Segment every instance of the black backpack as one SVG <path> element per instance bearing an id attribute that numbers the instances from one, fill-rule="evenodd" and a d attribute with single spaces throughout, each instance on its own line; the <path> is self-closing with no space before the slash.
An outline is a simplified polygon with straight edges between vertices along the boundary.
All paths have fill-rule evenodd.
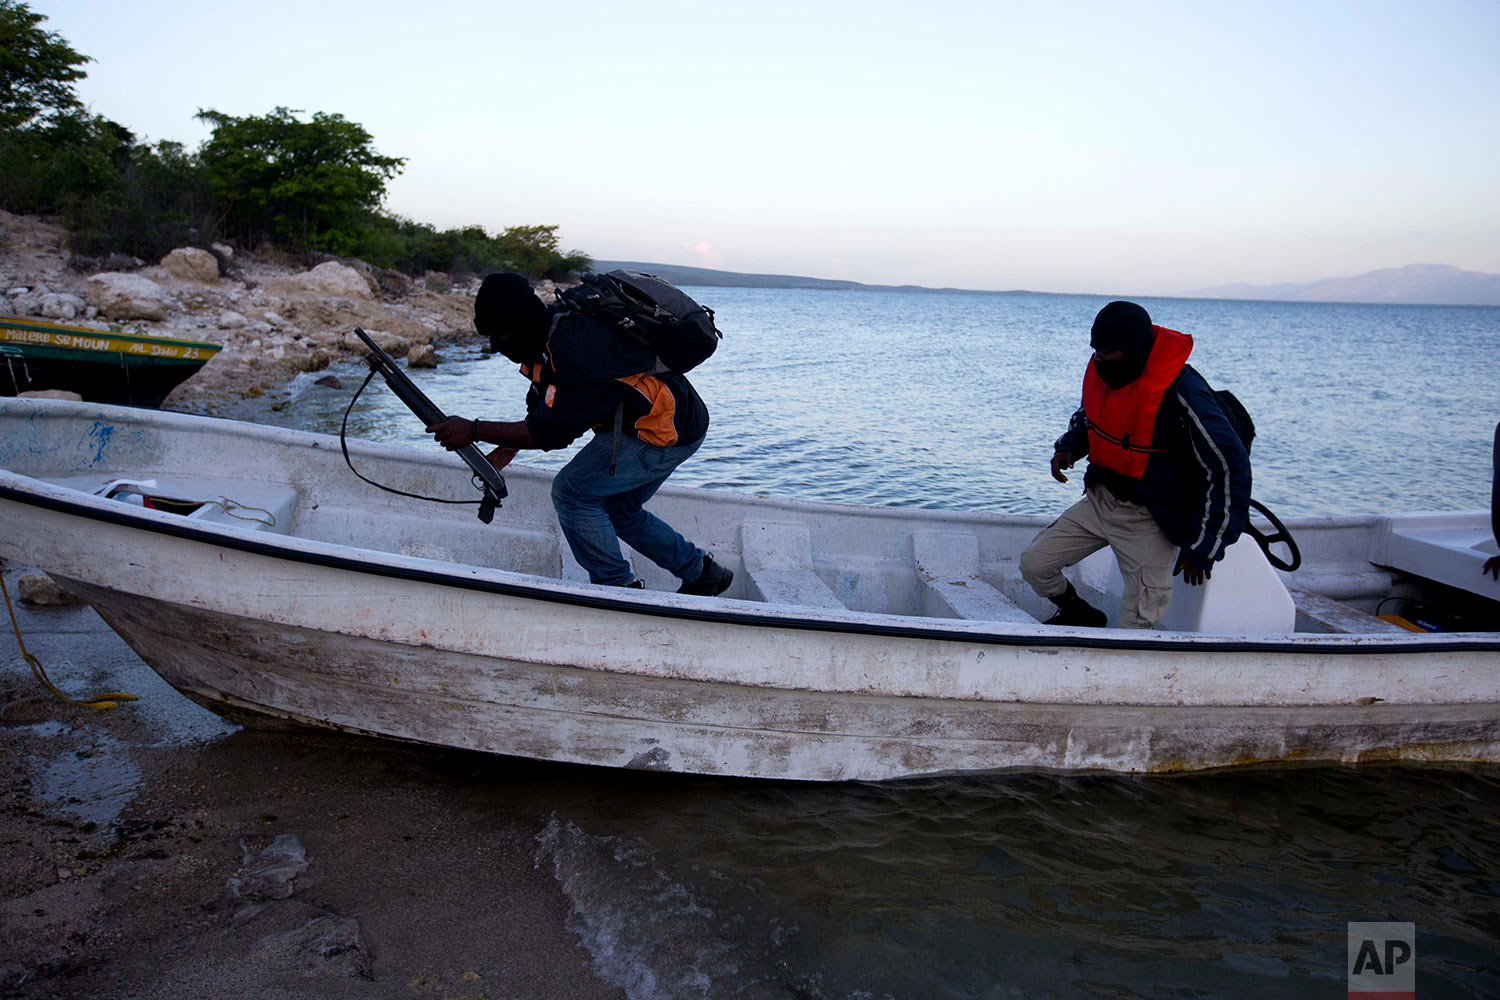
<path id="1" fill-rule="evenodd" d="M 583 274 L 580 285 L 558 292 L 557 301 L 564 309 L 581 313 L 604 322 L 645 345 L 657 358 L 659 371 L 688 372 L 714 353 L 723 335 L 714 324 L 714 310 L 701 305 L 667 281 L 657 276 L 636 271 L 616 270 L 603 274 Z"/>
<path id="2" fill-rule="evenodd" d="M 1245 531 L 1256 540 L 1272 565 L 1278 569 L 1289 572 L 1295 571 L 1301 564 L 1300 551 L 1290 532 L 1280 520 L 1268 507 L 1252 498 L 1249 502 L 1250 508 L 1265 517 L 1272 524 L 1272 533 L 1266 534 L 1247 522 Z M 1222 410 L 1241 441 L 1248 457 L 1256 433 L 1253 421 L 1247 410 L 1238 398 L 1228 390 L 1212 390 Z M 1279 542 L 1286 544 L 1290 554 L 1288 559 L 1272 552 L 1270 546 Z"/>
<path id="3" fill-rule="evenodd" d="M 1248 456 L 1256 433 L 1254 423 L 1247 410 L 1238 398 L 1230 390 L 1213 390 L 1219 405 L 1240 439 Z"/>

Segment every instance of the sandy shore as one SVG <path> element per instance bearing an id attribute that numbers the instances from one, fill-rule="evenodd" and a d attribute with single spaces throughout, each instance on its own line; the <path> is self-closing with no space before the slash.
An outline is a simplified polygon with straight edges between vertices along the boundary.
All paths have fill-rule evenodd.
<path id="1" fill-rule="evenodd" d="M 170 690 L 88 607 L 27 607 L 16 598 L 18 577 L 29 571 L 12 565 L 5 572 L 27 647 L 68 692 L 126 689 L 142 700 L 102 714 L 61 704 L 36 684 L 10 635 L 0 665 L 0 742 L 7 764 L 0 815 L 0 997 L 215 998 L 367 997 L 606 998 L 624 995 L 594 975 L 588 954 L 567 927 L 569 903 L 548 866 L 537 864 L 537 835 L 547 824 L 559 782 L 578 795 L 578 771 L 335 735 L 272 733 L 236 728 Z M 306 870 L 278 888 L 246 888 L 246 861 L 284 836 L 296 837 L 305 852 Z"/>

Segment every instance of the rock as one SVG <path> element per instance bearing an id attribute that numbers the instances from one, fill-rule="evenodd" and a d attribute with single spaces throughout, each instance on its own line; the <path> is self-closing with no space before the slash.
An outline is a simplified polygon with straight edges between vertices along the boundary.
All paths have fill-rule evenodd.
<path id="1" fill-rule="evenodd" d="M 11 316 L 32 316 L 42 307 L 42 297 L 34 292 L 23 292 L 19 295 L 12 296 L 9 304 Z"/>
<path id="2" fill-rule="evenodd" d="M 30 289 L 25 286 L 19 286 L 10 289 L 5 293 L 7 296 L 14 297 L 28 292 Z"/>
<path id="3" fill-rule="evenodd" d="M 82 401 L 81 395 L 75 392 L 57 389 L 48 389 L 46 390 L 31 390 L 22 392 L 17 395 L 22 398 L 54 399 L 72 401 Z"/>
<path id="4" fill-rule="evenodd" d="M 214 251 L 226 260 L 232 260 L 234 255 L 234 251 L 232 247 L 226 244 L 220 243 L 214 243 L 210 245 Z"/>
<path id="5" fill-rule="evenodd" d="M 85 318 L 90 319 L 94 319 L 99 315 L 99 311 L 97 307 L 90 304 L 84 311 Z"/>
<path id="6" fill-rule="evenodd" d="M 185 247 L 172 250 L 160 262 L 161 267 L 180 280 L 207 283 L 215 282 L 219 277 L 219 265 L 213 254 L 201 249 L 192 247 Z"/>
<path id="7" fill-rule="evenodd" d="M 394 333 L 366 328 L 365 332 L 376 345 L 386 352 L 393 355 L 403 354 L 407 352 L 411 345 L 410 341 Z M 351 334 L 346 334 L 343 338 L 342 343 L 354 350 L 362 350 L 362 344 Z"/>
<path id="8" fill-rule="evenodd" d="M 319 350 L 314 350 L 304 353 L 292 353 L 287 356 L 286 361 L 287 368 L 294 372 L 310 372 L 322 370 L 331 363 L 331 358 L 326 351 Z"/>
<path id="9" fill-rule="evenodd" d="M 326 375 L 319 378 L 314 381 L 315 385 L 337 389 L 341 389 L 343 385 L 342 381 L 335 375 Z"/>
<path id="10" fill-rule="evenodd" d="M 65 320 L 71 320 L 83 313 L 87 306 L 84 300 L 79 296 L 63 293 L 50 293 L 42 296 L 38 311 L 40 315 L 44 317 Z"/>
<path id="11" fill-rule="evenodd" d="M 165 318 L 169 297 L 168 293 L 157 283 L 140 275 L 117 272 L 105 272 L 91 277 L 87 283 L 87 297 L 103 315 L 112 320 L 160 320 Z"/>
<path id="12" fill-rule="evenodd" d="M 235 311 L 226 309 L 220 312 L 218 319 L 218 326 L 223 329 L 239 329 L 245 327 L 248 321 L 246 317 L 240 313 Z"/>
<path id="13" fill-rule="evenodd" d="M 256 949 L 274 967 L 300 972 L 306 976 L 326 975 L 330 974 L 366 978 L 370 976 L 370 963 L 357 921 L 353 918 L 330 913 L 313 918 L 299 928 L 267 936 L 256 943 Z"/>
<path id="14" fill-rule="evenodd" d="M 407 353 L 407 363 L 409 368 L 435 368 L 438 364 L 438 359 L 435 347 L 431 343 L 413 345 Z"/>
<path id="15" fill-rule="evenodd" d="M 38 606 L 71 606 L 83 603 L 78 597 L 65 589 L 45 573 L 34 573 L 21 577 L 17 582 L 17 589 L 23 603 Z"/>
<path id="16" fill-rule="evenodd" d="M 289 279 L 285 279 L 285 283 L 294 285 L 303 291 L 325 296 L 338 296 L 368 300 L 373 297 L 372 289 L 365 277 L 352 267 L 333 261 L 328 261 Z M 284 282 L 276 282 L 279 287 Z"/>
<path id="17" fill-rule="evenodd" d="M 284 834 L 276 837 L 270 845 L 258 854 L 252 856 L 242 839 L 241 843 L 244 859 L 241 870 L 227 882 L 230 897 L 247 901 L 289 898 L 296 890 L 294 880 L 304 874 L 308 867 L 305 849 L 297 836 Z"/>

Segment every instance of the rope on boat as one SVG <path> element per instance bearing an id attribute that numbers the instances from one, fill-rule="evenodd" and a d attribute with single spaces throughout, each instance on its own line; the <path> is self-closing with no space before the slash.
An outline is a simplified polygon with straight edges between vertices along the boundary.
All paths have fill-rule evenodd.
<path id="1" fill-rule="evenodd" d="M 59 700 L 70 705 L 98 711 L 112 710 L 122 701 L 137 701 L 137 696 L 124 692 L 101 692 L 91 697 L 80 699 L 72 698 L 56 686 L 47 676 L 39 660 L 26 649 L 4 578 L 0 574 L 0 590 L 3 594 L 18 645 L 33 674 L 42 685 Z"/>
<path id="2" fill-rule="evenodd" d="M 270 510 L 241 503 L 225 496 L 218 500 L 210 500 L 203 502 L 207 505 L 212 505 L 221 508 L 226 516 L 233 518 L 262 524 L 273 528 L 276 523 L 275 516 Z M 236 514 L 232 508 L 237 508 L 241 510 L 253 511 L 265 514 L 265 518 Z"/>

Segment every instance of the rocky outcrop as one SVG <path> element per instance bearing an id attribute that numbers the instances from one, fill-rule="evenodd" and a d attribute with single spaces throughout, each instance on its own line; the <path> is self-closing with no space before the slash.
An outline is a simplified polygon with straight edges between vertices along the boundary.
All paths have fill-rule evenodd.
<path id="1" fill-rule="evenodd" d="M 20 286 L 7 292 L 6 310 L 12 315 L 23 317 L 35 316 L 50 319 L 66 321 L 91 314 L 84 299 L 74 294 L 53 292 L 44 284 L 31 288 Z"/>
<path id="2" fill-rule="evenodd" d="M 87 299 L 98 309 L 100 314 L 111 320 L 162 320 L 166 318 L 170 296 L 162 286 L 142 275 L 116 272 L 106 272 L 89 278 L 86 287 Z"/>
<path id="3" fill-rule="evenodd" d="M 407 363 L 409 368 L 437 368 L 438 360 L 436 350 L 431 343 L 411 346 L 407 354 Z"/>
<path id="4" fill-rule="evenodd" d="M 161 267 L 180 280 L 193 282 L 210 283 L 217 281 L 220 275 L 218 262 L 212 253 L 198 248 L 186 247 L 175 249 L 166 255 L 160 263 Z"/>
<path id="5" fill-rule="evenodd" d="M 395 358 L 445 341 L 472 340 L 472 297 L 479 282 L 433 274 L 421 282 L 356 261 L 326 261 L 309 270 L 283 254 L 246 252 L 216 245 L 213 253 L 191 247 L 167 254 L 161 263 L 131 273 L 107 271 L 90 278 L 68 268 L 67 233 L 43 220 L 0 211 L 0 224 L 10 235 L 0 246 L 0 311 L 59 320 L 97 329 L 123 325 L 131 332 L 212 342 L 222 350 L 168 398 L 165 408 L 210 413 L 232 399 L 269 393 L 301 372 L 318 371 L 335 359 L 362 355 L 363 347 L 351 331 L 359 325 Z M 214 262 L 217 278 L 209 277 L 205 259 Z M 233 268 L 217 270 L 233 254 Z"/>
<path id="6" fill-rule="evenodd" d="M 289 294 L 299 293 L 367 300 L 373 298 L 375 290 L 359 271 L 345 264 L 331 261 L 320 264 L 308 271 L 269 283 L 267 290 L 274 293 Z"/>

